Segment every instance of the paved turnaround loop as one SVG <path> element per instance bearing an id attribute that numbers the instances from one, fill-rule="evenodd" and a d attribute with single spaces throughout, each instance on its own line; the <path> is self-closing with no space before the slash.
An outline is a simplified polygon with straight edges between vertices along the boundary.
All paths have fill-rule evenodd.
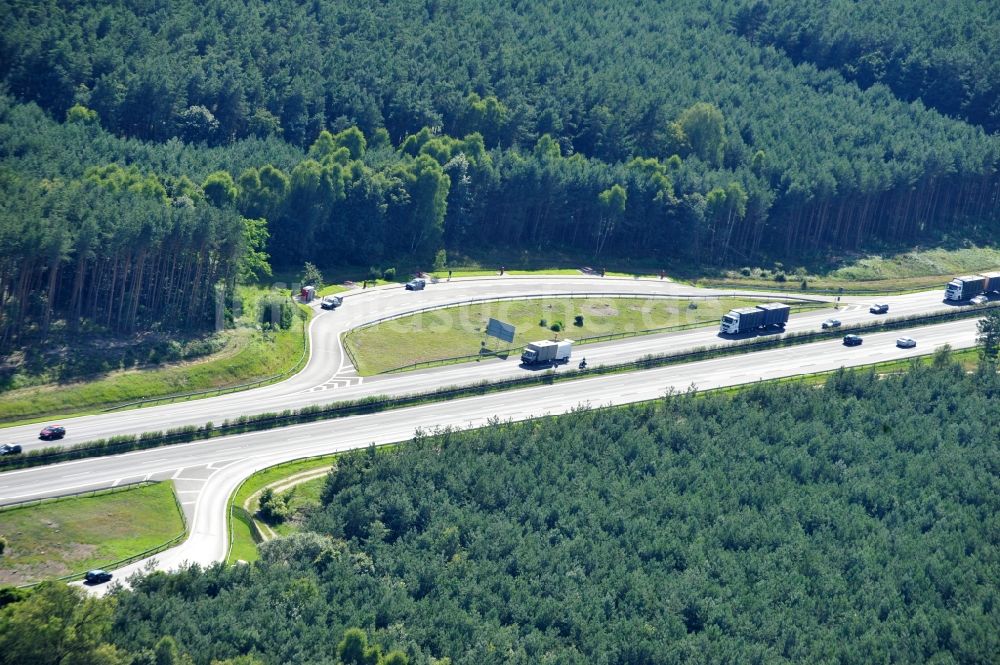
<path id="1" fill-rule="evenodd" d="M 565 412 L 580 405 L 603 406 L 655 399 L 669 390 L 706 389 L 925 354 L 947 343 L 956 348 L 974 345 L 976 320 L 971 319 L 865 336 L 863 346 L 848 348 L 835 340 L 720 358 L 638 372 L 597 377 L 413 407 L 123 454 L 75 461 L 0 474 L 0 504 L 111 486 L 137 479 L 173 479 L 190 523 L 190 536 L 184 543 L 155 557 L 156 568 L 172 569 L 186 561 L 206 564 L 223 559 L 228 551 L 227 501 L 234 488 L 252 472 L 288 460 L 409 439 L 419 429 L 483 426 L 492 417 L 515 420 Z M 409 392 L 458 382 L 524 371 L 513 361 L 469 364 L 407 375 L 392 375 L 334 392 L 308 390 L 346 367 L 338 341 L 340 332 L 393 311 L 431 304 L 419 294 L 381 289 L 345 300 L 344 309 L 322 313 L 312 327 L 313 355 L 302 373 L 280 384 L 233 395 L 63 421 L 69 427 L 94 432 L 85 438 L 222 419 L 227 414 L 249 413 L 389 391 Z M 712 294 L 708 291 L 659 281 L 581 278 L 512 279 L 429 285 L 426 294 L 440 290 L 440 305 L 473 297 L 554 291 L 562 293 L 607 291 L 645 293 Z M 589 362 L 606 362 L 718 341 L 714 327 L 688 332 L 586 347 Z M 947 309 L 939 291 L 879 299 L 889 303 L 895 316 Z M 853 299 L 836 316 L 846 323 L 869 319 L 867 300 Z M 790 331 L 816 328 L 832 309 L 794 316 Z M 894 340 L 903 333 L 919 340 L 916 349 L 896 349 Z M 117 578 L 146 566 L 144 561 L 120 569 Z M 8 428 L 5 435 L 23 428 Z"/>
<path id="2" fill-rule="evenodd" d="M 371 396 L 427 392 L 435 388 L 517 376 L 532 372 L 518 366 L 516 358 L 488 360 L 404 373 L 359 378 L 342 348 L 341 334 L 370 321 L 427 306 L 445 306 L 458 302 L 502 296 L 559 295 L 614 293 L 644 295 L 726 295 L 734 292 L 700 288 L 654 279 L 555 277 L 506 277 L 495 279 L 461 279 L 429 285 L 425 291 L 409 292 L 398 286 L 361 290 L 347 295 L 341 308 L 331 311 L 317 310 L 310 327 L 311 355 L 303 370 L 285 381 L 256 389 L 219 396 L 89 416 L 57 419 L 68 431 L 61 444 L 67 446 L 117 434 L 135 434 L 238 417 Z M 635 360 L 647 354 L 676 352 L 699 346 L 725 343 L 714 325 L 679 333 L 638 337 L 580 347 L 576 354 L 586 355 L 590 366 Z M 866 310 L 870 299 L 847 298 L 840 310 L 826 309 L 793 315 L 787 327 L 788 332 L 816 330 L 824 319 L 835 316 L 847 324 L 876 319 Z M 891 304 L 890 317 L 953 309 L 942 302 L 943 289 L 881 299 Z M 37 424 L 0 429 L 4 441 L 21 443 L 26 451 L 52 444 L 36 440 L 41 425 Z M 814 297 L 805 292 L 789 292 L 789 297 Z M 767 293 L 760 298 L 773 298 L 779 294 Z"/>

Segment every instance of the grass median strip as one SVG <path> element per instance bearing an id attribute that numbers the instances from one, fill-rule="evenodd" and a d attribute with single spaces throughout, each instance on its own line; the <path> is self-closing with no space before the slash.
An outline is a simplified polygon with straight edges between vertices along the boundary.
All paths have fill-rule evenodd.
<path id="1" fill-rule="evenodd" d="M 1000 308 L 1000 302 L 983 308 L 964 308 L 948 313 L 888 319 L 876 323 L 847 326 L 835 330 L 796 333 L 700 348 L 673 354 L 648 355 L 635 361 L 610 365 L 595 366 L 584 370 L 563 369 L 493 382 L 485 381 L 468 385 L 444 387 L 426 393 L 372 396 L 358 400 L 303 407 L 297 410 L 241 416 L 217 425 L 210 422 L 200 427 L 192 426 L 166 431 L 146 432 L 139 435 L 123 435 L 81 444 L 70 448 L 54 447 L 0 459 L 0 470 L 43 465 L 65 460 L 106 455 L 216 437 L 278 428 L 290 425 L 378 412 L 531 386 L 546 385 L 573 379 L 653 368 L 726 356 L 838 338 L 846 332 L 869 333 L 885 332 L 919 324 L 927 325 L 968 318 L 981 317 L 987 310 Z"/>
<path id="2" fill-rule="evenodd" d="M 7 541 L 6 549 L 0 559 L 0 585 L 22 585 L 76 574 L 126 559 L 162 545 L 184 532 L 184 523 L 176 502 L 172 483 L 168 481 L 123 490 L 56 499 L 22 507 L 16 506 L 0 510 L 0 533 Z"/>
<path id="3" fill-rule="evenodd" d="M 634 335 L 695 327 L 717 323 L 723 314 L 733 308 L 752 305 L 761 299 L 737 298 L 685 299 L 653 297 L 599 297 L 558 297 L 473 303 L 421 312 L 354 330 L 347 334 L 344 341 L 361 375 L 371 375 L 417 364 L 439 362 L 465 357 L 471 361 L 480 353 L 488 320 L 494 318 L 512 324 L 516 331 L 512 344 L 502 346 L 515 348 L 540 339 L 549 339 L 556 335 L 574 340 L 579 344 L 602 339 L 609 335 Z"/>

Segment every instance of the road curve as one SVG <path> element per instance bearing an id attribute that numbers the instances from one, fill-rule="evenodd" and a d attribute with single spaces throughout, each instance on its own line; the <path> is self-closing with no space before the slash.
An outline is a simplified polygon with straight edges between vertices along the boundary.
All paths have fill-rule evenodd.
<path id="1" fill-rule="evenodd" d="M 342 333 L 373 320 L 428 306 L 440 307 L 470 300 L 497 297 L 516 297 L 611 293 L 631 294 L 637 296 L 725 295 L 733 292 L 698 288 L 662 280 L 588 277 L 507 277 L 500 279 L 461 279 L 429 285 L 425 291 L 411 293 L 397 286 L 357 291 L 347 295 L 343 307 L 333 311 L 318 310 L 310 328 L 312 355 L 302 371 L 282 382 L 252 390 L 208 398 L 59 420 L 67 429 L 67 436 L 60 444 L 68 446 L 116 434 L 128 434 L 222 421 L 228 418 L 378 395 L 397 395 L 429 391 L 444 385 L 458 385 L 518 376 L 531 371 L 520 367 L 516 358 L 496 359 L 404 373 L 359 377 L 347 358 L 340 341 Z M 683 332 L 638 337 L 581 347 L 575 351 L 593 365 L 631 361 L 650 353 L 669 353 L 706 345 L 732 343 L 719 337 L 715 325 Z M 867 310 L 868 299 L 845 298 L 839 311 L 830 308 L 793 315 L 786 330 L 791 333 L 818 329 L 823 320 L 834 315 L 846 324 L 875 319 Z M 941 301 L 941 290 L 884 298 L 891 306 L 892 317 L 952 309 Z M 51 444 L 37 441 L 38 424 L 1 429 L 4 439 L 21 443 L 26 451 Z M 761 298 L 774 298 L 776 293 L 760 294 Z"/>
<path id="2" fill-rule="evenodd" d="M 657 398 L 669 390 L 706 389 L 926 354 L 947 343 L 958 349 L 975 344 L 976 320 L 965 320 L 895 332 L 866 335 L 862 347 L 845 347 L 838 341 L 828 341 L 630 373 L 605 376 L 383 412 L 107 457 L 88 459 L 4 473 L 0 504 L 117 485 L 135 479 L 175 479 L 175 483 L 200 478 L 196 489 L 179 490 L 189 518 L 190 535 L 184 543 L 155 557 L 155 563 L 140 562 L 119 570 L 118 578 L 148 566 L 169 570 L 186 561 L 205 564 L 223 559 L 227 550 L 226 504 L 232 491 L 253 471 L 292 459 L 405 440 L 418 430 L 431 431 L 441 427 L 480 427 L 491 418 L 517 420 L 565 412 L 581 405 L 599 406 L 623 404 Z M 919 340 L 916 349 L 898 349 L 893 341 L 902 333 Z"/>

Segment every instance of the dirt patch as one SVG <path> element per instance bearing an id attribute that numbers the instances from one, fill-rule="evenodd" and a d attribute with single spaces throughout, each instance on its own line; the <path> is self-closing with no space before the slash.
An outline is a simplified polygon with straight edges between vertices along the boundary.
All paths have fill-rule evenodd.
<path id="1" fill-rule="evenodd" d="M 582 309 L 583 311 L 592 316 L 615 316 L 619 314 L 618 309 L 607 303 L 603 303 L 599 304 L 591 304 L 585 305 Z"/>
<path id="2" fill-rule="evenodd" d="M 19 555 L 16 541 L 9 544 L 4 556 L 0 560 L 0 585 L 19 585 L 38 581 L 44 579 L 51 579 L 81 572 L 81 567 L 74 564 L 75 561 L 84 561 L 94 558 L 97 549 L 97 545 L 77 543 L 69 543 L 60 547 L 60 560 L 48 560 L 40 562 L 15 564 L 8 568 L 3 566 L 10 564 L 10 558 Z M 44 556 L 44 551 L 32 552 L 33 557 Z"/>

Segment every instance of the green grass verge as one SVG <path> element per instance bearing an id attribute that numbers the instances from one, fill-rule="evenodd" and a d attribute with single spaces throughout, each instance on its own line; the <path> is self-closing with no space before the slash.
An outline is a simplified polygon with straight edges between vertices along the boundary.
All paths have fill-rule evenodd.
<path id="1" fill-rule="evenodd" d="M 247 518 L 242 514 L 231 512 L 231 525 L 232 541 L 227 563 L 231 564 L 241 560 L 249 563 L 257 560 L 259 556 L 256 543 L 253 537 Z"/>
<path id="2" fill-rule="evenodd" d="M 786 282 L 776 282 L 774 278 L 780 271 L 775 269 L 749 268 L 750 275 L 744 275 L 737 271 L 729 271 L 724 276 L 699 278 L 694 281 L 701 286 L 792 290 L 800 288 L 800 282 L 805 279 L 808 286 L 807 292 L 812 290 L 835 291 L 843 288 L 845 292 L 862 293 L 885 293 L 914 291 L 938 288 L 942 290 L 951 277 L 963 274 L 1000 270 L 1000 249 L 988 247 L 969 247 L 958 249 L 938 248 L 912 251 L 888 256 L 873 255 L 861 257 L 829 270 L 814 275 L 801 269 L 786 272 Z"/>
<path id="3" fill-rule="evenodd" d="M 332 466 L 335 462 L 337 454 L 320 457 L 297 460 L 267 468 L 257 472 L 246 479 L 235 492 L 230 502 L 230 506 L 243 507 L 247 500 L 265 487 L 304 472 Z M 233 563 L 238 560 L 253 561 L 257 559 L 257 548 L 249 525 L 242 516 L 230 510 L 231 515 L 237 515 L 231 524 L 232 546 L 227 562 Z M 318 504 L 325 475 L 296 486 L 292 505 L 293 509 L 300 509 L 307 505 Z M 276 526 L 273 530 L 282 535 L 286 535 L 296 528 L 290 524 Z M 249 505 L 248 513 L 252 514 L 259 508 L 255 500 Z"/>
<path id="4" fill-rule="evenodd" d="M 0 421 L 7 425 L 95 412 L 105 408 L 134 401 L 200 391 L 229 388 L 291 371 L 303 358 L 303 327 L 309 323 L 296 320 L 290 329 L 271 333 L 245 329 L 233 330 L 225 352 L 201 360 L 159 368 L 118 372 L 90 381 L 60 385 L 47 385 L 6 392 L 0 402 Z"/>
<path id="5" fill-rule="evenodd" d="M 184 523 L 174 496 L 172 482 L 167 481 L 131 489 L 94 495 L 59 499 L 28 506 L 0 509 L 0 532 L 8 541 L 7 547 L 0 559 L 0 585 L 21 585 L 81 573 L 89 569 L 110 565 L 161 545 L 184 532 Z"/>
<path id="6" fill-rule="evenodd" d="M 475 303 L 425 312 L 350 331 L 344 341 L 361 375 L 371 375 L 416 363 L 424 363 L 477 354 L 485 337 L 485 328 L 490 317 L 514 324 L 516 332 L 512 348 L 542 339 L 551 339 L 554 333 L 548 326 L 561 322 L 560 336 L 586 343 L 586 338 L 614 334 L 636 334 L 669 328 L 715 324 L 727 310 L 758 302 L 740 298 L 706 299 L 624 298 L 593 297 L 589 298 L 554 298 Z M 583 316 L 582 326 L 575 325 L 574 316 Z M 697 309 L 688 309 L 690 302 L 697 304 Z"/>

